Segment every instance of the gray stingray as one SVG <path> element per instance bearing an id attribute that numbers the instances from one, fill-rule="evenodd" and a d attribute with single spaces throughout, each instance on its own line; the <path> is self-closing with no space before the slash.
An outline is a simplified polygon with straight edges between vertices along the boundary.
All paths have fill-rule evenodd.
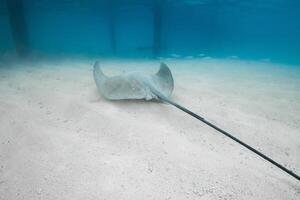
<path id="1" fill-rule="evenodd" d="M 102 71 L 98 61 L 94 66 L 94 79 L 99 90 L 102 95 L 106 98 L 111 100 L 132 99 L 144 99 L 148 100 L 155 99 L 159 99 L 158 95 L 160 96 L 162 95 L 167 98 L 171 95 L 174 88 L 174 83 L 172 75 L 170 70 L 166 64 L 161 63 L 159 71 L 155 74 L 151 75 L 140 72 L 132 72 L 117 76 L 111 77 L 107 77 Z"/>
<path id="2" fill-rule="evenodd" d="M 300 177 L 296 174 L 262 153 L 222 129 L 211 123 L 202 117 L 180 105 L 174 102 L 170 98 L 171 94 L 174 88 L 174 83 L 172 75 L 170 70 L 166 64 L 161 63 L 160 68 L 158 72 L 152 75 L 147 75 L 141 72 L 134 72 L 128 73 L 118 76 L 109 77 L 104 74 L 101 69 L 98 61 L 94 65 L 93 75 L 98 89 L 102 95 L 106 98 L 110 100 L 133 99 L 144 99 L 148 100 L 153 99 L 157 99 L 170 104 L 174 106 L 199 120 L 209 126 L 231 139 L 263 158 L 295 178 L 300 181 Z"/>

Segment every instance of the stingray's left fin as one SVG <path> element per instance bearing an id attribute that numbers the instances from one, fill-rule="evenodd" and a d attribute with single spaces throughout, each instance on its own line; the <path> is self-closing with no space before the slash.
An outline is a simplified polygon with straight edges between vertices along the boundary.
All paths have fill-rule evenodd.
<path id="1" fill-rule="evenodd" d="M 96 61 L 93 67 L 93 71 L 94 79 L 98 88 L 100 88 L 101 84 L 101 82 L 105 81 L 107 78 L 107 76 L 102 72 L 99 61 Z"/>

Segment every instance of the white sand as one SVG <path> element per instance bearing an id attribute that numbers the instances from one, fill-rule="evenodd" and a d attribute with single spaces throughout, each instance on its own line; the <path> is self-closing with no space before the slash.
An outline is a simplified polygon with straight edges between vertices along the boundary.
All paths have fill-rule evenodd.
<path id="1" fill-rule="evenodd" d="M 129 200 L 154 199 L 238 199 L 300 199 L 300 183 L 296 180 L 243 147 L 226 138 L 211 128 L 171 106 L 163 103 L 140 101 L 108 101 L 99 96 L 92 78 L 92 60 L 74 61 L 66 61 L 30 63 L 11 66 L 2 63 L 0 67 L 0 199 L 56 199 L 85 199 Z M 206 59 L 204 60 L 167 60 L 175 79 L 175 90 L 172 96 L 173 100 L 187 107 L 273 158 L 300 175 L 300 67 L 240 61 Z M 151 72 L 158 70 L 158 63 L 153 61 L 103 61 L 104 71 L 109 74 L 115 74 L 119 71 L 139 68 Z"/>

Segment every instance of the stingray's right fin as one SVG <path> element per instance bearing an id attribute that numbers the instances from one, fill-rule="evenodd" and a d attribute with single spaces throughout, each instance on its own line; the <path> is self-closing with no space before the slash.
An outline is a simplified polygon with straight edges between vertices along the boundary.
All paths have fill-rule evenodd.
<path id="1" fill-rule="evenodd" d="M 172 74 L 169 68 L 165 63 L 161 63 L 160 66 L 159 71 L 155 74 L 155 78 L 157 78 L 158 82 L 160 87 L 159 88 L 160 91 L 164 91 L 164 95 L 169 96 L 171 95 L 174 88 L 174 82 Z"/>

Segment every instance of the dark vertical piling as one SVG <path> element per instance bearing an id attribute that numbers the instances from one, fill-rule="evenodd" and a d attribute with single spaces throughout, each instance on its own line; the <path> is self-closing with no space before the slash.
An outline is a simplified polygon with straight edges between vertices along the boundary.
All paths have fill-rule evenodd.
<path id="1" fill-rule="evenodd" d="M 116 53 L 116 38 L 115 21 L 115 1 L 113 0 L 108 0 L 108 18 L 109 22 L 108 22 L 109 27 L 110 41 L 112 52 L 114 56 Z"/>
<path id="2" fill-rule="evenodd" d="M 16 49 L 17 54 L 22 57 L 26 56 L 28 53 L 28 36 L 25 18 L 23 0 L 6 0 L 7 4 L 9 19 L 11 30 L 12 37 L 14 41 Z"/>
<path id="3" fill-rule="evenodd" d="M 162 1 L 158 0 L 153 0 L 153 13 L 154 17 L 153 26 L 154 24 L 153 31 L 153 53 L 154 57 L 156 57 L 160 55 L 161 51 L 161 38 L 162 20 Z"/>

